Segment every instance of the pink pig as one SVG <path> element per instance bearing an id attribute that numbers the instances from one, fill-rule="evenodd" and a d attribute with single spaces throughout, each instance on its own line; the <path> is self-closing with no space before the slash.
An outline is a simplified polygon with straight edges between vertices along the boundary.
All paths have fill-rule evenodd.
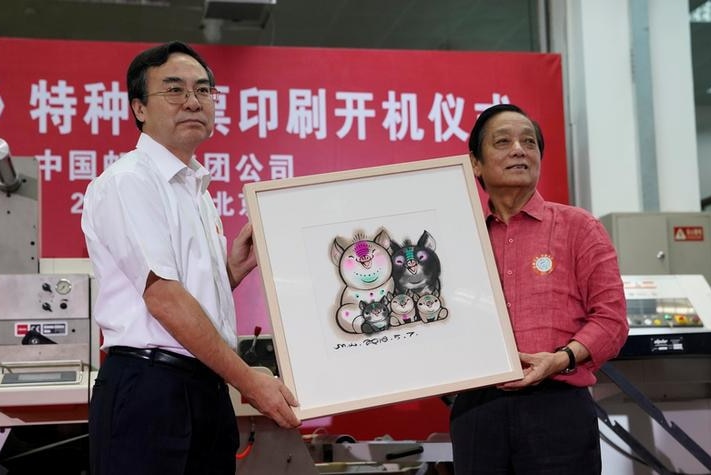
<path id="1" fill-rule="evenodd" d="M 338 267 L 340 276 L 345 284 L 340 300 L 340 306 L 336 313 L 336 321 L 340 328 L 349 333 L 363 333 L 362 326 L 364 321 L 359 306 L 361 302 L 369 303 L 380 300 L 393 290 L 394 284 L 392 277 L 392 263 L 388 249 L 390 245 L 390 238 L 385 230 L 381 230 L 372 241 L 356 234 L 353 239 L 353 243 L 349 245 L 339 238 L 334 239 L 331 249 L 331 258 L 334 264 Z"/>

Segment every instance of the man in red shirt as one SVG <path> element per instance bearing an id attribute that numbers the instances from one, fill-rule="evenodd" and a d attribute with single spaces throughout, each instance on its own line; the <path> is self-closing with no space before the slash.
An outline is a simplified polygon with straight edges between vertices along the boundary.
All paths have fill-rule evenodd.
<path id="1" fill-rule="evenodd" d="M 598 427 L 594 405 L 587 387 L 595 383 L 595 370 L 618 353 L 626 339 L 628 330 L 624 292 L 614 248 L 604 228 L 594 216 L 580 208 L 544 201 L 537 189 L 544 143 L 540 128 L 517 105 L 501 104 L 489 108 L 480 115 L 471 133 L 469 143 L 470 156 L 475 175 L 489 195 L 487 225 L 524 372 L 522 380 L 458 394 L 452 410 L 451 428 L 456 474 L 600 474 L 601 464 Z"/>

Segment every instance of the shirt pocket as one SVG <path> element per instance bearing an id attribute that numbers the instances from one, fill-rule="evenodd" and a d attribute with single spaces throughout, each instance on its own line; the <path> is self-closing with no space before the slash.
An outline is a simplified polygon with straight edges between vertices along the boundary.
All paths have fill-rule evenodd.
<path id="1" fill-rule="evenodd" d="M 514 320 L 514 326 L 517 331 L 526 331 L 544 329 L 549 329 L 553 323 L 552 318 L 555 313 L 554 308 L 557 306 L 554 298 L 555 276 L 551 274 L 539 275 L 533 272 L 527 272 L 524 276 L 525 281 L 518 287 L 523 290 L 518 297 L 516 313 Z"/>

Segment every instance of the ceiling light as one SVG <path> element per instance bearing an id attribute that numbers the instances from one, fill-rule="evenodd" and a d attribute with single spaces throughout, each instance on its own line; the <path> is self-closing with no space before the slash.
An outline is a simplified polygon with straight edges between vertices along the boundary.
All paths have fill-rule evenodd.
<path id="1" fill-rule="evenodd" d="M 277 0 L 206 0 L 204 16 L 207 19 L 214 19 L 227 20 L 245 25 L 251 25 L 259 27 L 263 27 L 266 23 L 269 17 L 272 7 L 277 4 Z"/>
<path id="2" fill-rule="evenodd" d="M 707 0 L 694 9 L 690 14 L 690 23 L 711 23 L 711 0 Z"/>

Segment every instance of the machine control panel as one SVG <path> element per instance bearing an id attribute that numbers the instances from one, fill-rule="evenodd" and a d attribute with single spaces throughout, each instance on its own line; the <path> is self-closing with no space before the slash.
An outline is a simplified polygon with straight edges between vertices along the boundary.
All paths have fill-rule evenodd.
<path id="1" fill-rule="evenodd" d="M 645 327 L 703 327 L 703 323 L 697 312 L 691 303 L 688 298 L 642 298 L 627 300 L 627 314 L 629 325 L 634 328 Z"/>
<path id="2" fill-rule="evenodd" d="M 10 274 L 0 276 L 0 294 L 4 296 L 0 301 L 0 352 L 3 345 L 63 343 L 81 343 L 88 342 L 90 327 L 90 280 L 87 274 Z"/>
<path id="3" fill-rule="evenodd" d="M 704 322 L 711 319 L 711 289 L 702 275 L 661 275 L 629 276 L 625 275 L 623 279 L 627 308 L 627 317 L 630 328 L 630 334 L 638 334 L 647 331 L 654 333 L 670 331 L 696 331 L 704 329 Z"/>
<path id="4" fill-rule="evenodd" d="M 24 412 L 17 407 L 67 405 L 84 405 L 88 402 L 91 374 L 89 369 L 91 333 L 90 306 L 90 278 L 88 274 L 0 274 L 0 381 L 0 423 L 11 426 L 23 423 Z"/>
<path id="5" fill-rule="evenodd" d="M 0 300 L 0 320 L 79 318 L 89 318 L 89 275 L 80 274 L 11 274 L 9 275 L 0 275 L 0 290 L 4 298 Z"/>
<path id="6" fill-rule="evenodd" d="M 627 308 L 627 317 L 630 328 L 627 342 L 620 353 L 620 357 L 642 357 L 662 355 L 689 354 L 711 354 L 711 288 L 703 275 L 624 275 L 623 279 Z"/>

